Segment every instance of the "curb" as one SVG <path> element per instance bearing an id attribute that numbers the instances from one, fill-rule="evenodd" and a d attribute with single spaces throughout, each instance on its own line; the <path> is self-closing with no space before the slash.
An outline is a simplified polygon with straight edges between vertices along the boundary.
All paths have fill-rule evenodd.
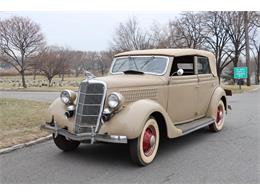
<path id="1" fill-rule="evenodd" d="M 15 145 L 7 148 L 0 149 L 0 154 L 8 153 L 12 151 L 26 147 L 40 143 L 51 139 L 52 137 L 52 135 L 47 135 L 49 136 L 42 137 L 35 140 L 20 144 Z"/>
<path id="2" fill-rule="evenodd" d="M 248 91 L 249 92 L 251 92 L 256 91 L 260 89 L 260 86 L 256 88 Z"/>

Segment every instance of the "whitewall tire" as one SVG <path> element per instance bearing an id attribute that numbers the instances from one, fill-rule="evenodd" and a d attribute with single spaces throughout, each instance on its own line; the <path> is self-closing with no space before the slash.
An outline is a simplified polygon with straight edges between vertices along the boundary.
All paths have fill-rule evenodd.
<path id="1" fill-rule="evenodd" d="M 213 132 L 218 132 L 222 130 L 223 129 L 226 115 L 225 107 L 223 102 L 221 99 L 218 103 L 215 115 L 215 119 L 214 123 L 209 126 L 210 130 L 215 131 Z"/>
<path id="2" fill-rule="evenodd" d="M 160 135 L 159 131 L 159 127 L 156 120 L 152 117 L 150 117 L 145 124 L 139 137 L 133 140 L 130 140 L 129 145 L 130 153 L 132 160 L 136 163 L 141 166 L 145 166 L 151 163 L 154 159 L 157 153 L 159 145 Z"/>

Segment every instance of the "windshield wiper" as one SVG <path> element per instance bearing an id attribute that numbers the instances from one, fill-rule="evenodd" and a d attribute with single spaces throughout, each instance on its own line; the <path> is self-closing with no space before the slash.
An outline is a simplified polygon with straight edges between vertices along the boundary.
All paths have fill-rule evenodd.
<path id="1" fill-rule="evenodd" d="M 133 57 L 129 57 L 131 61 L 132 60 L 134 63 L 134 65 L 137 70 L 139 70 L 136 63 L 134 58 Z"/>
<path id="2" fill-rule="evenodd" d="M 122 72 L 125 74 L 142 74 L 140 75 L 144 74 L 144 72 L 136 70 L 127 70 Z"/>
<path id="3" fill-rule="evenodd" d="M 155 59 L 155 57 L 153 56 L 145 62 L 140 69 L 142 70 L 145 66 Z"/>

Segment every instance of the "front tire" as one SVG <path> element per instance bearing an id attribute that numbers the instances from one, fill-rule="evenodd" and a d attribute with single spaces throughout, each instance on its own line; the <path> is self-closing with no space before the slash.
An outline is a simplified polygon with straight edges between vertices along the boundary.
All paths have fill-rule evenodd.
<path id="1" fill-rule="evenodd" d="M 222 100 L 220 100 L 218 104 L 215 118 L 215 122 L 213 124 L 209 125 L 209 127 L 211 131 L 218 132 L 222 130 L 224 125 L 226 113 L 225 115 L 225 108 L 224 104 Z"/>
<path id="2" fill-rule="evenodd" d="M 66 139 L 64 136 L 60 135 L 58 135 L 55 137 L 54 133 L 53 135 L 53 139 L 56 146 L 60 149 L 66 152 L 74 150 L 80 145 L 80 142 Z"/>
<path id="3" fill-rule="evenodd" d="M 129 141 L 129 145 L 130 153 L 132 161 L 136 163 L 140 166 L 145 166 L 151 163 L 154 159 L 157 153 L 159 145 L 159 141 L 160 137 L 159 128 L 156 120 L 152 117 L 150 117 L 145 124 L 142 131 L 140 136 L 138 138 Z"/>

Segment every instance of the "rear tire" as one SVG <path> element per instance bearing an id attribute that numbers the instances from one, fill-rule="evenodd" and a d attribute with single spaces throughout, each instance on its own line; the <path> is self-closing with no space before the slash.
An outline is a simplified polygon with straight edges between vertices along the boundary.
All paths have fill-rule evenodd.
<path id="1" fill-rule="evenodd" d="M 141 133 L 141 134 L 138 138 L 129 141 L 129 146 L 130 154 L 132 161 L 140 166 L 145 166 L 151 163 L 154 159 L 157 153 L 159 145 L 160 134 L 158 125 L 156 121 L 153 117 L 150 117 L 145 124 Z"/>
<path id="2" fill-rule="evenodd" d="M 225 111 L 225 107 L 223 102 L 221 99 L 218 104 L 217 109 L 215 116 L 215 120 L 213 124 L 209 125 L 210 130 L 214 132 L 218 132 L 222 130 L 224 125 L 225 119 L 225 115 L 226 115 Z"/>
<path id="3" fill-rule="evenodd" d="M 65 136 L 59 135 L 58 134 L 55 138 L 55 136 L 53 133 L 53 139 L 56 146 L 60 149 L 66 152 L 74 150 L 80 145 L 80 142 L 78 141 L 69 140 L 64 137 Z"/>

